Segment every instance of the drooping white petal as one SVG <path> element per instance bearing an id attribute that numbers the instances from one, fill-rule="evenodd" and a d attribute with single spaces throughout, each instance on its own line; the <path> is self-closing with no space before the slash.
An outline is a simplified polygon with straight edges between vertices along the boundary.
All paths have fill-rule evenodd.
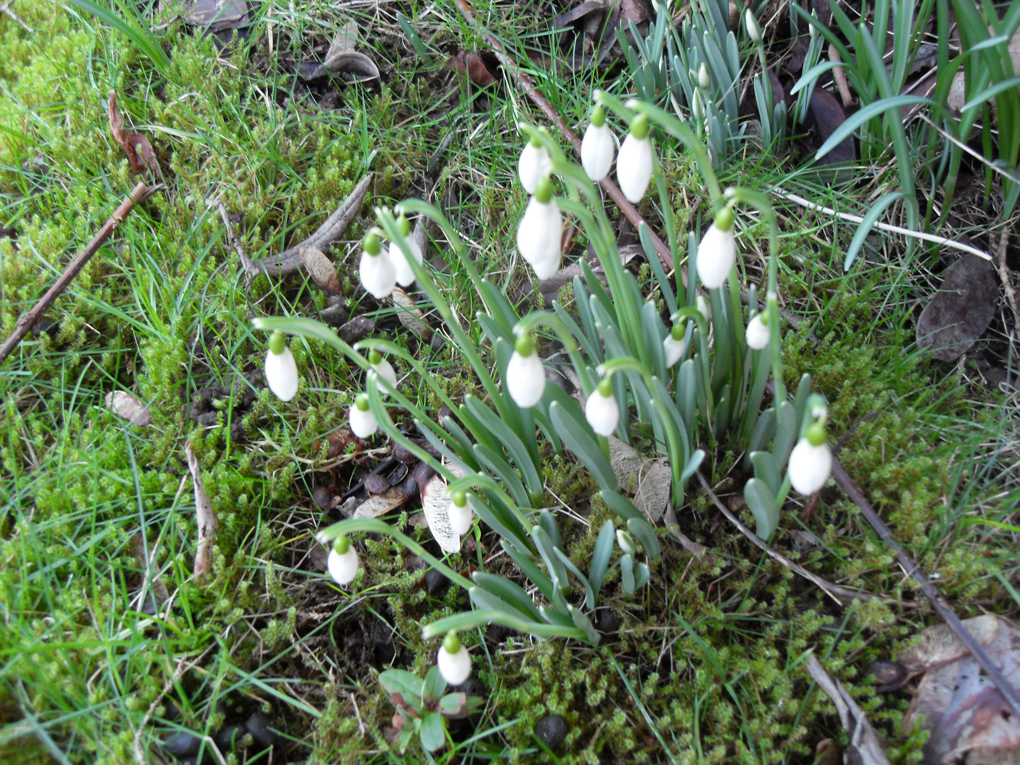
<path id="1" fill-rule="evenodd" d="M 471 664 L 470 655 L 466 648 L 462 645 L 459 650 L 452 654 L 447 651 L 445 647 L 441 647 L 438 653 L 437 662 L 442 677 L 450 685 L 459 685 L 467 680 L 471 674 Z"/>
<path id="2" fill-rule="evenodd" d="M 619 185 L 625 196 L 629 201 L 636 204 L 642 199 L 652 177 L 653 169 L 653 151 L 651 140 L 647 137 L 641 139 L 635 138 L 633 134 L 629 133 L 622 144 L 617 161 L 617 176 Z"/>
<path id="3" fill-rule="evenodd" d="M 371 410 L 361 410 L 356 405 L 351 407 L 349 414 L 349 423 L 351 431 L 358 437 L 363 439 L 369 437 L 378 431 L 379 427 L 377 420 Z"/>
<path id="4" fill-rule="evenodd" d="M 562 215 L 554 199 L 544 204 L 532 196 L 517 230 L 517 247 L 523 259 L 532 265 L 542 261 L 558 260 L 561 256 Z"/>
<path id="5" fill-rule="evenodd" d="M 536 352 L 526 356 L 522 356 L 515 350 L 508 364 L 506 375 L 506 388 L 514 402 L 521 408 L 529 408 L 535 406 L 541 399 L 544 392 L 546 381 L 543 364 Z"/>
<path id="6" fill-rule="evenodd" d="M 298 372 L 296 362 L 290 349 L 285 346 L 282 352 L 278 354 L 268 351 L 265 364 L 265 372 L 266 380 L 272 392 L 283 401 L 289 401 L 295 396 L 298 389 Z"/>
<path id="7" fill-rule="evenodd" d="M 552 169 L 552 161 L 547 150 L 543 146 L 535 147 L 529 140 L 520 156 L 518 166 L 519 175 L 522 185 L 529 194 L 534 194 L 539 180 L 550 173 Z"/>
<path id="8" fill-rule="evenodd" d="M 371 369 L 375 372 L 382 378 L 386 380 L 396 389 L 397 383 L 397 376 L 395 370 L 390 362 L 382 358 L 378 364 L 372 364 Z M 376 381 L 376 386 L 379 391 L 384 394 L 389 394 L 389 389 L 379 381 Z"/>
<path id="9" fill-rule="evenodd" d="M 746 331 L 746 339 L 748 346 L 754 350 L 760 350 L 765 348 L 769 344 L 770 336 L 769 330 L 762 320 L 762 314 L 757 314 L 748 324 Z"/>
<path id="10" fill-rule="evenodd" d="M 581 162 L 587 176 L 594 182 L 599 182 L 609 174 L 615 154 L 615 143 L 613 134 L 607 124 L 603 123 L 600 127 L 589 123 L 582 141 L 581 152 Z"/>
<path id="11" fill-rule="evenodd" d="M 585 415 L 588 422 L 596 434 L 604 436 L 612 435 L 616 430 L 620 417 L 620 410 L 615 395 L 603 396 L 597 387 L 588 398 L 585 407 Z"/>
<path id="12" fill-rule="evenodd" d="M 455 503 L 451 502 L 448 510 L 448 518 L 450 525 L 452 531 L 459 536 L 462 536 L 470 530 L 474 519 L 474 513 L 469 501 L 462 507 L 458 507 Z"/>
<path id="13" fill-rule="evenodd" d="M 394 266 L 396 282 L 403 287 L 407 287 L 414 283 L 415 279 L 413 271 L 402 250 L 396 243 L 391 243 L 389 247 L 389 257 Z M 420 248 L 415 240 L 411 237 L 407 237 L 406 241 L 414 256 L 418 264 L 423 263 L 423 255 Z"/>
<path id="14" fill-rule="evenodd" d="M 335 549 L 331 549 L 327 561 L 327 567 L 330 575 L 339 585 L 343 586 L 353 581 L 360 567 L 360 560 L 352 544 L 345 553 L 338 553 Z"/>
<path id="15" fill-rule="evenodd" d="M 562 261 L 560 254 L 558 252 L 555 256 L 537 261 L 532 262 L 531 265 L 536 275 L 539 280 L 549 279 L 559 271 Z"/>
<path id="16" fill-rule="evenodd" d="M 396 269 L 388 254 L 384 252 L 374 256 L 363 251 L 359 266 L 359 274 L 363 287 L 378 300 L 391 295 L 396 284 Z"/>
<path id="17" fill-rule="evenodd" d="M 676 340 L 670 332 L 663 342 L 666 366 L 668 368 L 679 362 L 683 355 L 686 347 L 684 340 Z"/>
<path id="18" fill-rule="evenodd" d="M 792 487 L 802 495 L 810 495 L 820 490 L 826 482 L 831 471 L 832 457 L 828 445 L 824 443 L 818 446 L 814 446 L 805 438 L 801 438 L 791 453 L 788 468 L 789 475 Z"/>
<path id="19" fill-rule="evenodd" d="M 725 283 L 735 263 L 736 257 L 736 250 L 734 234 L 732 229 L 722 230 L 713 223 L 706 232 L 698 247 L 696 263 L 697 271 L 700 280 L 707 289 L 716 289 Z"/>

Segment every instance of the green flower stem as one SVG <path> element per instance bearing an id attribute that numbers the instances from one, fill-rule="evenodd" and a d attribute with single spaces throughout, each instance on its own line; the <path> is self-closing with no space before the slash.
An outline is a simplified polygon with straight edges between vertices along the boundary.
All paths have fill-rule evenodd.
<path id="1" fill-rule="evenodd" d="M 512 421 L 510 410 L 470 337 L 466 333 L 427 270 L 417 262 L 405 240 L 392 213 L 386 210 L 377 210 L 377 217 L 387 236 L 401 248 L 420 286 L 433 304 L 451 332 L 460 350 L 478 377 L 490 398 L 504 420 Z M 437 209 L 423 203 L 404 203 L 403 208 L 412 212 L 420 212 L 434 218 L 447 234 L 459 257 L 464 248 L 460 239 L 452 229 L 447 229 L 449 222 Z M 467 270 L 480 294 L 481 278 L 466 254 L 460 260 L 469 266 Z"/>
<path id="2" fill-rule="evenodd" d="M 453 582 L 467 590 L 475 586 L 470 580 L 464 577 L 427 551 L 424 547 L 408 536 L 387 523 L 378 519 L 369 519 L 348 519 L 332 525 L 320 531 L 317 535 L 318 540 L 328 544 L 337 537 L 362 532 L 374 533 L 391 537 L 398 541 L 406 548 L 423 559 Z"/>
<path id="3" fill-rule="evenodd" d="M 781 509 L 787 498 L 792 486 L 788 468 L 779 491 L 776 497 L 776 504 Z"/>
<path id="4" fill-rule="evenodd" d="M 585 632 L 579 628 L 554 625 L 526 619 L 523 615 L 519 618 L 502 611 L 492 610 L 479 610 L 453 615 L 436 621 L 423 628 L 423 637 L 427 639 L 442 636 L 451 630 L 466 631 L 491 624 L 498 624 L 520 632 L 530 634 L 539 638 L 562 637 L 571 638 L 590 643 L 589 639 Z"/>
<path id="5" fill-rule="evenodd" d="M 686 456 L 686 450 L 682 448 L 679 441 L 680 435 L 677 424 L 662 401 L 656 396 L 650 403 L 659 415 L 663 424 L 667 437 L 674 490 L 679 492 L 681 485 L 681 478 Z M 633 372 L 641 376 L 650 391 L 654 395 L 656 378 L 649 372 L 648 368 L 632 357 L 618 357 L 600 364 L 599 371 L 607 378 L 611 378 L 614 373 L 622 371 L 628 371 Z"/>

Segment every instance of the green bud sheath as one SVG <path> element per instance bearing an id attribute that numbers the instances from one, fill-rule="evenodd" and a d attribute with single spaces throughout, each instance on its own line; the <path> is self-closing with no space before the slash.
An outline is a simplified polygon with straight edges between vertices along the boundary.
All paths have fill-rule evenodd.
<path id="1" fill-rule="evenodd" d="M 533 343 L 529 334 L 523 334 L 515 341 L 515 350 L 520 356 L 525 357 L 532 355 L 534 352 L 534 348 Z"/>
<path id="2" fill-rule="evenodd" d="M 365 237 L 363 244 L 365 252 L 373 256 L 379 255 L 381 251 L 381 244 L 377 235 L 373 231 Z"/>
<path id="3" fill-rule="evenodd" d="M 826 443 L 827 437 L 825 427 L 819 423 L 814 423 L 807 428 L 805 436 L 810 444 L 813 446 L 820 446 Z"/>
<path id="4" fill-rule="evenodd" d="M 342 535 L 333 540 L 333 550 L 342 555 L 348 552 L 351 545 L 350 541 L 346 536 Z"/>
<path id="5" fill-rule="evenodd" d="M 454 631 L 448 632 L 443 641 L 443 648 L 450 654 L 454 654 L 461 650 L 462 645 L 460 639 Z"/>
<path id="6" fill-rule="evenodd" d="M 463 508 L 467 502 L 466 494 L 462 491 L 453 491 L 450 495 L 452 503 L 459 508 Z"/>
<path id="7" fill-rule="evenodd" d="M 277 331 L 271 335 L 269 342 L 269 350 L 275 355 L 279 355 L 284 352 L 286 345 L 285 337 L 281 332 Z"/>
<path id="8" fill-rule="evenodd" d="M 373 349 L 369 354 L 369 359 L 370 363 L 374 366 L 380 364 L 382 361 L 382 356 L 378 351 Z"/>
<path id="9" fill-rule="evenodd" d="M 608 398 L 612 395 L 613 391 L 611 380 L 608 376 L 598 382 L 597 388 L 598 392 L 604 397 Z"/>
<path id="10" fill-rule="evenodd" d="M 361 393 L 356 397 L 355 401 L 355 405 L 359 410 L 363 412 L 368 411 L 370 407 L 369 402 L 369 398 L 367 394 Z"/>
<path id="11" fill-rule="evenodd" d="M 411 230 L 411 227 L 409 222 L 403 214 L 397 220 L 397 227 L 401 234 L 405 237 L 409 235 Z"/>
<path id="12" fill-rule="evenodd" d="M 717 213 L 714 221 L 717 228 L 723 231 L 730 231 L 733 227 L 734 221 L 734 217 L 732 209 L 730 205 L 727 205 Z"/>
<path id="13" fill-rule="evenodd" d="M 528 142 L 534 147 L 539 149 L 542 145 L 542 142 L 537 135 L 532 135 Z"/>
<path id="14" fill-rule="evenodd" d="M 641 113 L 637 115 L 631 124 L 631 132 L 636 139 L 643 139 L 647 138 L 649 130 L 649 120 L 646 114 Z"/>
<path id="15" fill-rule="evenodd" d="M 683 340 L 685 332 L 685 321 L 680 321 L 672 326 L 671 331 L 671 335 L 674 340 L 679 341 Z"/>
<path id="16" fill-rule="evenodd" d="M 605 122 L 605 114 L 600 104 L 596 106 L 592 113 L 591 120 L 591 124 L 597 127 L 601 127 Z"/>
<path id="17" fill-rule="evenodd" d="M 536 187 L 535 197 L 541 204 L 547 204 L 551 201 L 553 194 L 553 186 L 551 181 L 547 176 L 540 179 Z"/>

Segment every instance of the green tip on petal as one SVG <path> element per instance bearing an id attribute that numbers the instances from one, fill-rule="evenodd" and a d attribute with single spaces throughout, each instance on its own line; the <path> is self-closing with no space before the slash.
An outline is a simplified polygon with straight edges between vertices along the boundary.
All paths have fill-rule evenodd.
<path id="1" fill-rule="evenodd" d="M 366 253 L 373 256 L 379 255 L 381 251 L 381 244 L 377 235 L 373 231 L 365 237 L 363 245 Z"/>
<path id="2" fill-rule="evenodd" d="M 467 502 L 467 497 L 463 491 L 456 490 L 450 493 L 450 497 L 453 504 L 459 508 L 465 507 Z"/>
<path id="3" fill-rule="evenodd" d="M 536 186 L 535 197 L 541 204 L 548 204 L 552 198 L 554 189 L 551 181 L 548 176 L 545 176 L 539 180 Z"/>
<path id="4" fill-rule="evenodd" d="M 410 234 L 411 228 L 410 224 L 406 217 L 402 214 L 397 220 L 397 227 L 402 236 L 406 237 Z"/>
<path id="5" fill-rule="evenodd" d="M 682 319 L 681 321 L 673 325 L 671 329 L 671 336 L 675 341 L 679 341 L 683 340 L 686 328 L 686 322 Z"/>
<path id="6" fill-rule="evenodd" d="M 376 349 L 372 349 L 369 354 L 369 361 L 371 365 L 376 366 L 382 362 L 382 356 Z"/>
<path id="7" fill-rule="evenodd" d="M 728 231 L 733 228 L 734 220 L 734 216 L 732 208 L 730 205 L 725 205 L 715 216 L 715 224 L 717 228 L 723 231 Z"/>
<path id="8" fill-rule="evenodd" d="M 366 393 L 361 393 L 357 395 L 355 401 L 355 405 L 359 410 L 363 412 L 368 411 L 370 407 L 369 398 Z"/>
<path id="9" fill-rule="evenodd" d="M 591 124 L 598 128 L 605 124 L 605 114 L 600 103 L 593 110 L 591 118 Z"/>
<path id="10" fill-rule="evenodd" d="M 820 423 L 814 423 L 807 428 L 805 435 L 809 443 L 813 446 L 820 446 L 826 443 L 827 437 L 825 426 Z"/>
<path id="11" fill-rule="evenodd" d="M 636 139 L 644 139 L 647 137 L 649 129 L 649 120 L 647 115 L 643 113 L 639 113 L 633 120 L 630 127 L 631 132 Z"/>
<path id="12" fill-rule="evenodd" d="M 450 654 L 454 654 L 460 651 L 462 645 L 460 640 L 455 631 L 451 631 L 444 637 L 443 644 L 443 648 Z"/>
<path id="13" fill-rule="evenodd" d="M 534 352 L 534 347 L 533 342 L 529 334 L 525 333 L 517 338 L 515 344 L 515 349 L 518 354 L 523 357 L 531 356 Z"/>
<path id="14" fill-rule="evenodd" d="M 275 355 L 279 355 L 284 352 L 286 345 L 285 337 L 281 332 L 277 331 L 271 335 L 269 342 L 269 350 Z"/>
<path id="15" fill-rule="evenodd" d="M 607 398 L 611 396 L 613 392 L 612 382 L 608 376 L 598 382 L 597 388 L 598 392 L 604 397 Z"/>
<path id="16" fill-rule="evenodd" d="M 529 142 L 533 147 L 538 148 L 542 147 L 542 141 L 538 135 L 532 135 L 529 140 Z"/>
<path id="17" fill-rule="evenodd" d="M 349 539 L 345 535 L 341 535 L 333 540 L 333 550 L 341 555 L 346 554 L 350 548 L 351 544 Z"/>

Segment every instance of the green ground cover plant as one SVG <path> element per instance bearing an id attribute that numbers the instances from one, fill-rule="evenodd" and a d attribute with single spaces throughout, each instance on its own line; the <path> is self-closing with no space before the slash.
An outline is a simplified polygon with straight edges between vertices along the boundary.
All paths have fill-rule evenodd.
<path id="1" fill-rule="evenodd" d="M 150 136 L 165 185 L 136 209 L 0 369 L 0 753 L 13 763 L 326 762 L 813 762 L 820 743 L 848 744 L 832 706 L 803 670 L 809 650 L 848 688 L 883 735 L 890 762 L 921 762 L 925 731 L 900 729 L 909 693 L 879 693 L 870 672 L 938 618 L 855 507 L 831 482 L 812 500 L 790 494 L 774 527 L 756 527 L 777 551 L 827 581 L 874 596 L 837 602 L 738 534 L 696 480 L 674 481 L 677 523 L 699 557 L 657 525 L 634 558 L 648 573 L 643 587 L 629 586 L 616 551 L 585 616 L 598 640 L 533 635 L 471 617 L 473 599 L 445 580 L 483 573 L 535 595 L 519 556 L 504 554 L 496 514 L 475 525 L 461 550 L 443 554 L 420 519 L 417 496 L 350 537 L 362 563 L 350 585 L 334 584 L 317 533 L 342 517 L 336 505 L 314 500 L 324 486 L 341 497 L 397 451 L 386 434 L 355 441 L 345 428 L 361 391 L 380 415 L 384 400 L 349 353 L 312 334 L 288 342 L 301 382 L 286 403 L 269 391 L 263 373 L 269 336 L 251 322 L 268 317 L 314 318 L 331 304 L 376 323 L 362 350 L 384 349 L 404 401 L 387 407 L 397 436 L 428 446 L 411 412 L 438 413 L 443 403 L 501 407 L 462 353 L 467 346 L 491 371 L 514 331 L 468 320 L 491 302 L 472 288 L 474 270 L 490 284 L 491 298 L 524 316 L 541 297 L 514 245 L 529 196 L 518 183 L 517 162 L 528 139 L 516 126 L 547 124 L 508 79 L 483 88 L 443 67 L 447 57 L 487 46 L 450 3 L 405 3 L 353 10 L 322 3 L 251 8 L 251 26 L 215 39 L 156 9 L 111 4 L 106 11 L 142 24 L 119 30 L 87 5 L 18 0 L 0 21 L 0 330 L 4 338 L 137 182 L 107 123 L 107 93 L 114 89 L 129 126 Z M 780 386 L 794 394 L 805 374 L 828 405 L 826 427 L 837 458 L 959 615 L 1017 615 L 1017 398 L 983 386 L 973 362 L 932 362 L 914 344 L 915 307 L 931 293 L 933 277 L 895 236 L 875 235 L 847 273 L 843 263 L 853 233 L 771 196 L 776 215 L 772 331 Z M 703 201 L 705 182 L 688 150 L 662 129 L 654 133 L 660 173 L 639 209 L 672 250 L 678 271 L 666 274 L 637 232 L 638 258 L 619 270 L 614 295 L 632 286 L 662 326 L 696 297 L 677 284 L 724 199 Z M 532 559 L 537 576 L 588 566 L 614 544 L 621 517 L 585 457 L 549 446 L 550 433 L 525 447 L 534 470 L 505 509 L 545 510 L 538 539 L 555 529 L 558 553 Z M 443 341 L 430 344 L 402 326 L 393 303 L 366 295 L 357 275 L 362 239 L 377 225 L 395 240 L 397 220 L 372 211 L 423 198 L 442 212 L 461 241 L 459 254 L 433 229 L 422 266 L 436 299 L 409 290 L 424 308 L 446 303 L 464 338 L 432 312 L 426 318 Z M 624 134 L 625 100 L 640 89 L 626 65 L 576 72 L 565 64 L 540 10 L 495 5 L 473 9 L 517 53 L 548 51 L 524 66 L 570 125 L 583 133 L 596 89 L 621 106 L 608 121 Z M 340 290 L 330 298 L 305 274 L 248 277 L 210 198 L 223 202 L 243 250 L 255 260 L 279 253 L 312 233 L 370 172 L 371 196 L 331 255 Z M 712 155 L 721 188 L 790 189 L 835 209 L 863 209 L 889 190 L 869 182 L 838 188 L 764 151 L 769 160 L 737 141 L 732 153 Z M 741 442 L 704 423 L 692 428 L 686 458 L 703 449 L 701 473 L 746 524 L 757 516 L 739 502 L 755 472 Z M 350 20 L 384 75 L 376 82 L 306 83 L 299 63 L 319 59 Z M 739 285 L 768 284 L 770 221 L 744 205 L 736 220 Z M 197 502 L 184 445 L 188 443 L 218 522 L 211 574 L 194 578 Z M 425 635 L 424 624 L 454 624 L 471 656 L 471 679 L 442 691 L 434 667 L 445 629 Z M 662 424 L 624 394 L 621 437 L 649 456 L 672 454 Z M 581 273 L 558 288 L 556 315 L 575 321 L 590 344 L 579 301 L 598 284 Z M 152 424 L 137 426 L 109 411 L 107 395 L 127 390 L 145 404 Z M 607 229 L 578 230 L 576 242 L 622 237 L 610 202 Z M 741 327 L 753 316 L 725 299 L 710 301 Z M 866 169 L 883 180 L 889 156 L 876 144 Z M 566 606 L 583 607 L 588 593 L 573 575 Z M 365 532 L 384 523 L 411 543 Z M 741 26 L 742 60 L 760 61 Z M 1010 343 L 990 336 L 978 346 L 997 353 Z M 557 339 L 544 332 L 533 336 L 543 354 Z M 927 161 L 921 145 L 910 150 L 916 167 Z M 503 492 L 514 480 L 492 470 Z M 597 378 L 598 358 L 579 367 Z M 550 148 L 567 145 L 550 127 Z M 866 129 L 883 135 L 878 115 Z M 690 347 L 697 317 L 684 330 Z"/>

